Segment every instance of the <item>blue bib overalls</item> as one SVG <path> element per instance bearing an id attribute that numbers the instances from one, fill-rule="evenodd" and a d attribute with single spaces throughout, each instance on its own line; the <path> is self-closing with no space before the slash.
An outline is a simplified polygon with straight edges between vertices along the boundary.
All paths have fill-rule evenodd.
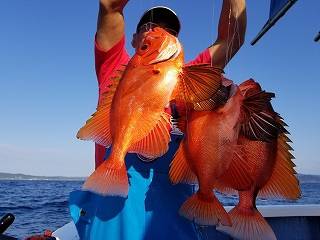
<path id="1" fill-rule="evenodd" d="M 182 184 L 172 185 L 168 177 L 169 165 L 177 149 L 182 138 L 182 135 L 171 135 L 171 139 L 169 151 L 163 156 L 150 163 L 144 162 L 140 160 L 137 154 L 127 154 L 126 161 L 130 186 L 129 193 L 127 198 L 107 196 L 103 197 L 87 191 L 76 191 L 71 193 L 70 198 L 70 209 L 72 218 L 76 225 L 80 238 L 96 240 L 104 239 L 117 240 L 156 240 L 160 239 L 191 240 L 199 239 L 197 227 L 193 222 L 182 217 L 178 213 L 180 206 L 193 192 L 193 186 Z"/>

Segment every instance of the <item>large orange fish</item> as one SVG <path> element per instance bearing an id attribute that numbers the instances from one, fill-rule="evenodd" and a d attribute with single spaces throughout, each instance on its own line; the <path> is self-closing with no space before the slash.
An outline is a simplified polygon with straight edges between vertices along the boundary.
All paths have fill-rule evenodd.
<path id="1" fill-rule="evenodd" d="M 236 163 L 240 161 L 239 156 L 235 156 L 228 170 L 219 181 L 224 185 L 239 191 L 239 204 L 229 212 L 232 222 L 232 226 L 219 226 L 217 229 L 226 233 L 237 239 L 247 239 L 251 240 L 258 239 L 277 239 L 272 229 L 257 209 L 255 202 L 258 195 L 265 197 L 280 197 L 293 200 L 300 197 L 300 190 L 298 181 L 295 175 L 294 166 L 292 159 L 293 157 L 290 152 L 291 148 L 288 143 L 290 141 L 286 135 L 285 124 L 277 113 L 273 109 L 271 104 L 267 104 L 266 108 L 251 117 L 252 118 L 247 120 L 247 124 L 242 126 L 238 143 L 242 148 L 243 153 L 241 158 L 248 164 L 244 167 Z M 252 80 L 247 80 L 239 86 L 242 94 L 246 99 L 253 97 L 261 92 L 261 88 L 259 84 Z M 229 177 L 235 171 L 249 175 L 251 179 L 251 183 L 240 183 Z"/>
<path id="2" fill-rule="evenodd" d="M 158 157 L 166 153 L 170 139 L 168 128 L 170 117 L 164 110 L 175 96 L 182 95 L 187 102 L 199 101 L 206 98 L 215 93 L 221 84 L 221 70 L 207 65 L 183 66 L 183 49 L 178 39 L 161 28 L 157 27 L 148 31 L 135 54 L 129 62 L 121 76 L 117 79 L 113 79 L 113 85 L 94 114 L 78 132 L 77 137 L 86 140 L 92 140 L 104 146 L 112 146 L 111 154 L 107 160 L 97 168 L 84 184 L 83 188 L 104 195 L 112 195 L 127 196 L 128 190 L 128 180 L 124 158 L 127 152 L 135 152 L 149 158 Z"/>

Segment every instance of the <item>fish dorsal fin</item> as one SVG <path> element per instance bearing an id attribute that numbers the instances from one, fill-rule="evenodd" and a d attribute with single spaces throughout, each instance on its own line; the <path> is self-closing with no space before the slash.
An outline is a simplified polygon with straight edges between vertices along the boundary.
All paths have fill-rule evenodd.
<path id="1" fill-rule="evenodd" d="M 110 127 L 110 112 L 112 100 L 117 87 L 120 81 L 121 77 L 123 73 L 124 65 L 121 65 L 122 69 L 118 70 L 117 75 L 111 78 L 111 84 L 108 91 L 102 95 L 100 102 L 95 113 L 88 119 L 83 127 L 79 130 L 77 134 L 77 138 L 84 140 L 91 140 L 103 146 L 110 146 L 112 142 Z"/>
<path id="2" fill-rule="evenodd" d="M 259 195 L 261 197 L 267 198 L 268 197 L 278 197 L 293 200 L 298 199 L 301 195 L 301 191 L 299 186 L 299 182 L 296 176 L 296 172 L 294 169 L 295 165 L 292 161 L 294 158 L 290 151 L 292 151 L 291 146 L 287 143 L 291 141 L 290 140 L 285 133 L 281 133 L 278 137 L 277 142 L 277 152 L 275 164 L 274 169 L 270 178 L 265 186 L 260 190 Z M 280 124 L 283 120 L 277 119 Z"/>
<path id="3" fill-rule="evenodd" d="M 198 183 L 196 175 L 193 172 L 189 166 L 189 165 L 186 158 L 186 154 L 184 149 L 184 145 L 185 144 L 181 143 L 170 165 L 169 177 L 172 183 L 174 184 L 183 183 L 192 184 L 196 184 Z"/>
<path id="4" fill-rule="evenodd" d="M 182 100 L 188 103 L 195 104 L 211 98 L 220 88 L 222 84 L 222 75 L 223 71 L 221 69 L 214 67 L 209 64 L 199 64 L 195 65 L 185 66 L 184 65 L 182 73 L 180 73 L 179 78 L 180 79 L 174 91 L 172 99 Z"/>
<path id="5" fill-rule="evenodd" d="M 276 139 L 281 129 L 281 127 L 275 120 L 276 113 L 273 112 L 271 106 L 271 99 L 275 96 L 274 93 L 253 89 L 246 89 L 246 91 L 242 91 L 244 97 L 241 109 L 242 117 L 241 131 L 243 135 L 252 140 L 258 140 L 270 142 L 275 139 Z M 241 91 L 241 85 L 239 87 Z"/>
<path id="6" fill-rule="evenodd" d="M 243 156 L 245 153 L 245 151 L 242 146 L 236 146 L 233 155 L 232 160 L 229 167 L 223 175 L 219 179 L 215 185 L 215 188 L 219 191 L 229 194 L 233 194 L 237 193 L 232 189 L 244 189 L 251 185 L 253 181 L 248 170 L 249 168 L 250 170 L 249 164 Z"/>
<path id="7" fill-rule="evenodd" d="M 144 137 L 144 138 L 133 145 L 129 148 L 128 152 L 131 152 L 138 153 L 151 161 L 155 158 L 159 157 L 163 155 L 167 152 L 169 147 L 168 144 L 169 143 L 171 139 L 169 131 L 171 123 L 170 122 L 170 117 L 171 117 L 168 113 L 164 112 L 161 115 L 159 120 L 154 128 L 150 131 L 148 135 Z"/>

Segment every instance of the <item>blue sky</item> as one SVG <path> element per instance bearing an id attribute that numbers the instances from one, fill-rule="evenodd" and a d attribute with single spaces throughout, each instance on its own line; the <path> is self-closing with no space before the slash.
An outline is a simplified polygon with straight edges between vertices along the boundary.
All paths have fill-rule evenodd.
<path id="1" fill-rule="evenodd" d="M 75 138 L 76 132 L 95 109 L 97 101 L 97 84 L 94 70 L 93 45 L 98 7 L 98 1 L 59 0 L 55 1 L 31 0 L 27 1 L 17 0 L 2 0 L 0 4 L 0 86 L 0 172 L 22 173 L 40 175 L 86 176 L 92 171 L 94 159 L 93 143 L 80 141 Z M 248 25 L 245 45 L 225 69 L 226 76 L 238 83 L 252 77 L 261 83 L 264 89 L 275 92 L 277 97 L 273 101 L 276 111 L 280 113 L 288 124 L 295 156 L 296 170 L 300 173 L 320 174 L 320 161 L 318 156 L 320 128 L 319 102 L 320 80 L 319 73 L 320 63 L 320 43 L 316 43 L 312 40 L 320 29 L 318 9 L 320 9 L 320 1 L 298 1 L 284 18 L 273 28 L 253 47 L 249 44 L 268 18 L 269 1 L 247 0 Z M 125 10 L 127 45 L 129 52 L 133 53 L 129 43 L 133 32 L 141 14 L 149 7 L 156 5 L 165 5 L 173 8 L 181 18 L 182 28 L 180 39 L 184 46 L 186 56 L 186 60 L 190 60 L 215 40 L 221 0 L 200 0 L 196 5 L 194 0 L 131 0 Z"/>

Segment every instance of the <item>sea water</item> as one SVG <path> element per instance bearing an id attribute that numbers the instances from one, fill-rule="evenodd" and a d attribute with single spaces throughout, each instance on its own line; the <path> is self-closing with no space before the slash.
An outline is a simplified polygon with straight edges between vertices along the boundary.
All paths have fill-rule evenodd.
<path id="1" fill-rule="evenodd" d="M 83 182 L 81 181 L 27 180 L 0 180 L 0 218 L 7 213 L 12 213 L 16 217 L 15 221 L 5 233 L 8 235 L 23 239 L 28 236 L 35 234 L 41 234 L 46 229 L 54 230 L 71 221 L 68 206 L 68 199 L 70 191 L 79 190 Z M 302 192 L 302 198 L 296 201 L 274 200 L 269 200 L 257 199 L 257 205 L 293 204 L 320 204 L 320 176 L 299 175 Z M 238 200 L 236 196 L 229 197 L 219 194 L 218 197 L 225 206 L 235 205 Z"/>

